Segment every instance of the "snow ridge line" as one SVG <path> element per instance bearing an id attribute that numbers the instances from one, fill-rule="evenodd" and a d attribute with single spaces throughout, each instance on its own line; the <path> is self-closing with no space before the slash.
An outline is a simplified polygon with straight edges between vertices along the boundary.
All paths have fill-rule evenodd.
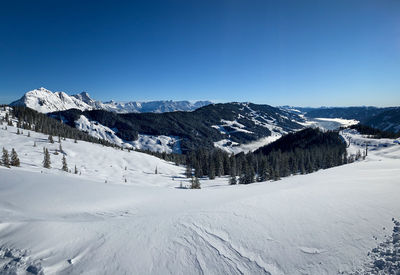
<path id="1" fill-rule="evenodd" d="M 182 224 L 181 225 L 192 233 L 190 235 L 193 242 L 186 241 L 190 244 L 194 246 L 196 241 L 196 237 L 203 242 L 204 242 L 204 246 L 209 248 L 214 251 L 217 255 L 222 257 L 224 261 L 229 267 L 233 268 L 234 274 L 248 274 L 249 272 L 257 274 L 261 274 L 272 275 L 269 271 L 255 260 L 249 259 L 251 258 L 245 255 L 237 249 L 233 247 L 231 243 L 220 236 L 205 229 L 199 226 L 194 223 L 190 224 L 192 225 Z"/>

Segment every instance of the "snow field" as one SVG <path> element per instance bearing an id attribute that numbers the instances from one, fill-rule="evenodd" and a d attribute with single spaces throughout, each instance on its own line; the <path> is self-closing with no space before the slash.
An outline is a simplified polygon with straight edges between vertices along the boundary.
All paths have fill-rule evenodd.
<path id="1" fill-rule="evenodd" d="M 61 154 L 53 154 L 59 146 L 56 136 L 54 145 L 49 143 L 46 135 L 33 132 L 17 135 L 15 127 L 8 126 L 7 130 L 0 129 L 0 146 L 9 150 L 15 148 L 21 160 L 21 167 L 8 169 L 0 166 L 0 273 L 13 272 L 23 274 L 30 267 L 44 274 L 336 274 L 350 274 L 363 267 L 370 260 L 368 253 L 386 239 L 387 231 L 382 228 L 393 228 L 392 218 L 400 218 L 400 147 L 391 140 L 367 140 L 373 144 L 383 144 L 370 151 L 366 160 L 305 175 L 288 177 L 276 182 L 266 182 L 247 185 L 228 186 L 226 178 L 202 181 L 202 190 L 179 189 L 180 182 L 187 183 L 182 177 L 185 169 L 145 154 L 123 151 L 81 141 L 66 140 L 61 142 L 70 169 L 76 164 L 81 176 L 61 171 Z M 362 149 L 365 138 L 353 133 L 341 133 L 345 138 L 352 134 L 352 141 L 361 140 L 350 145 L 349 150 Z M 53 169 L 42 169 L 43 145 L 50 150 Z M 154 173 L 156 166 L 160 174 Z M 35 140 L 38 147 L 32 147 Z"/>

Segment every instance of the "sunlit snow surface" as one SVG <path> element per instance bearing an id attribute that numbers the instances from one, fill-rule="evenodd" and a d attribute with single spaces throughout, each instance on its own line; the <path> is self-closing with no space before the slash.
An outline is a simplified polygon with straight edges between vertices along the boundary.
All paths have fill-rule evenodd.
<path id="1" fill-rule="evenodd" d="M 6 130 L 0 129 L 0 145 L 9 150 L 14 146 L 21 160 L 21 168 L 0 168 L 0 273 L 5 273 L 8 266 L 23 275 L 27 267 L 35 267 L 46 274 L 328 274 L 349 273 L 363 267 L 368 259 L 367 253 L 386 237 L 387 232 L 381 228 L 392 228 L 391 218 L 400 216 L 400 147 L 391 140 L 368 140 L 354 133 L 343 133 L 344 138 L 353 137 L 351 147 L 362 149 L 365 140 L 383 145 L 369 151 L 367 160 L 306 175 L 293 176 L 274 182 L 267 182 L 245 185 L 229 186 L 226 178 L 202 181 L 202 190 L 192 190 L 181 188 L 189 183 L 183 177 L 184 169 L 151 156 L 135 152 L 128 152 L 79 141 L 75 143 L 71 140 L 61 141 L 70 169 L 76 164 L 81 176 L 60 171 L 62 154 L 53 155 L 59 144 L 48 144 L 47 136 L 31 132 L 31 137 L 27 137 L 27 131 L 17 136 L 15 126 Z M 42 169 L 43 146 L 50 149 L 53 169 Z"/>

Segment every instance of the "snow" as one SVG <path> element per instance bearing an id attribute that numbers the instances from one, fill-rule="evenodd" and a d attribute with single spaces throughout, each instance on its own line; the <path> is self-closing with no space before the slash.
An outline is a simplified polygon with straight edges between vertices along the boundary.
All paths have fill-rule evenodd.
<path id="1" fill-rule="evenodd" d="M 332 118 L 306 118 L 308 119 L 304 122 L 299 124 L 303 124 L 306 127 L 318 127 L 322 129 L 329 130 L 336 130 L 340 128 L 341 127 L 346 127 L 360 123 L 359 122 L 359 121 L 352 119 Z"/>
<path id="2" fill-rule="evenodd" d="M 20 99 L 10 104 L 13 106 L 26 106 L 39 112 L 46 113 L 66 110 L 74 108 L 84 111 L 85 110 L 101 109 L 113 112 L 121 113 L 140 112 L 153 112 L 157 113 L 177 111 L 192 111 L 196 109 L 212 103 L 209 101 L 173 101 L 169 100 L 161 101 L 155 101 L 141 102 L 137 101 L 125 102 L 116 102 L 112 100 L 108 102 L 103 102 L 92 99 L 86 91 L 79 94 L 69 96 L 69 95 L 63 92 L 52 92 L 43 87 L 28 92 Z"/>
<path id="3" fill-rule="evenodd" d="M 253 142 L 243 144 L 239 144 L 235 142 L 233 142 L 228 139 L 224 139 L 217 142 L 214 142 L 214 147 L 218 148 L 222 150 L 231 154 L 237 154 L 241 152 L 248 153 L 248 152 L 252 152 L 263 146 L 267 145 L 275 141 L 281 137 L 283 135 L 273 132 L 272 132 L 271 136 L 268 136 L 257 140 Z"/>
<path id="4" fill-rule="evenodd" d="M 63 92 L 52 92 L 42 87 L 28 92 L 20 99 L 12 103 L 11 105 L 21 106 L 25 106 L 43 113 L 45 113 L 66 110 L 74 108 L 81 110 L 90 110 L 93 108 L 87 104 L 79 99 L 72 96 L 70 96 Z"/>
<path id="5" fill-rule="evenodd" d="M 43 173 L 55 173 L 62 176 L 68 175 L 78 180 L 82 177 L 101 182 L 142 185 L 142 175 L 147 175 L 146 180 L 146 185 L 155 185 L 173 183 L 173 177 L 176 177 L 183 173 L 184 169 L 147 154 L 132 151 L 130 152 L 81 141 L 75 143 L 71 139 L 61 140 L 62 149 L 66 157 L 69 168 L 73 170 L 75 165 L 81 174 L 81 176 L 66 174 L 61 171 L 63 154 L 58 152 L 60 144 L 57 141 L 57 137 L 54 137 L 55 142 L 53 144 L 48 142 L 48 136 L 38 133 L 30 131 L 30 137 L 27 136 L 28 131 L 23 129 L 23 135 L 16 135 L 17 128 L 9 126 L 7 126 L 7 130 L 0 129 L 0 145 L 6 148 L 10 152 L 14 147 L 21 161 L 21 168 L 29 171 Z M 43 154 L 43 146 L 49 150 L 53 169 L 49 170 L 42 168 Z M 156 166 L 159 174 L 154 175 Z M 32 146 L 36 143 L 36 147 Z"/>
<path id="6" fill-rule="evenodd" d="M 396 146 L 395 140 L 386 138 L 378 139 L 370 138 L 366 135 L 360 135 L 357 130 L 353 129 L 347 129 L 340 131 L 340 134 L 346 142 L 348 146 L 347 150 L 349 155 L 351 154 L 355 155 L 359 151 L 364 152 L 367 145 L 368 149 L 368 152 L 380 151 L 370 157 L 375 157 L 381 155 L 381 149 L 389 147 Z M 385 154 L 389 154 L 386 151 Z"/>
<path id="7" fill-rule="evenodd" d="M 247 153 L 256 150 L 261 147 L 269 144 L 280 138 L 283 135 L 287 133 L 278 124 L 275 118 L 264 115 L 262 115 L 258 112 L 250 108 L 248 103 L 238 103 L 244 107 L 241 109 L 247 108 L 250 112 L 249 119 L 256 125 L 261 126 L 269 130 L 270 135 L 259 139 L 250 143 L 240 144 L 229 139 L 228 133 L 224 127 L 228 127 L 232 128 L 236 131 L 245 133 L 252 134 L 253 132 L 246 130 L 244 125 L 240 123 L 236 120 L 232 121 L 225 120 L 221 120 L 222 125 L 212 125 L 211 127 L 216 129 L 222 134 L 228 135 L 227 138 L 214 142 L 214 147 L 218 148 L 229 153 L 237 154 L 241 152 Z M 275 114 L 279 116 L 284 119 L 289 119 L 288 117 L 277 113 Z M 242 114 L 238 114 L 237 119 L 245 118 Z M 300 122 L 296 121 L 298 124 L 304 124 Z M 301 120 L 305 117 L 300 116 Z"/>
<path id="8" fill-rule="evenodd" d="M 79 119 L 75 121 L 76 127 L 78 129 L 86 132 L 90 135 L 97 138 L 104 139 L 110 142 L 118 145 L 122 147 L 127 148 L 143 150 L 147 150 L 155 152 L 177 153 L 181 153 L 180 140 L 177 136 L 168 136 L 162 135 L 158 136 L 139 134 L 137 140 L 131 141 L 123 140 L 116 135 L 117 129 L 112 129 L 101 124 L 96 121 L 91 121 L 87 119 L 84 115 L 81 115 Z"/>
<path id="9" fill-rule="evenodd" d="M 180 138 L 176 136 L 171 136 L 159 135 L 159 136 L 139 134 L 137 140 L 128 143 L 134 147 L 132 148 L 143 150 L 147 150 L 155 152 L 177 153 L 181 153 Z"/>
<path id="10" fill-rule="evenodd" d="M 120 138 L 115 134 L 115 130 L 109 128 L 95 121 L 91 121 L 87 119 L 84 115 L 80 115 L 79 119 L 75 121 L 76 128 L 82 131 L 86 132 L 90 135 L 97 138 L 106 140 L 112 143 L 122 146 L 124 145 L 127 146 L 127 144 Z"/>
<path id="11" fill-rule="evenodd" d="M 293 176 L 274 182 L 267 182 L 245 185 L 229 186 L 225 177 L 212 180 L 201 180 L 202 190 L 179 189 L 180 183 L 187 184 L 187 180 L 182 177 L 185 169 L 145 154 L 123 151 L 85 142 L 61 141 L 69 166 L 76 164 L 83 175 L 60 172 L 62 154 L 51 155 L 52 169 L 41 168 L 42 147 L 47 146 L 52 154 L 59 145 L 47 143 L 47 136 L 32 132 L 29 138 L 25 129 L 23 135 L 16 135 L 16 128 L 8 126 L 7 130 L 0 129 L 0 144 L 8 149 L 15 148 L 21 160 L 21 168 L 0 168 L 0 273 L 4 273 L 6 267 L 13 268 L 21 275 L 29 267 L 35 267 L 47 274 L 312 274 L 348 274 L 360 268 L 368 259 L 367 253 L 385 239 L 386 232 L 382 228 L 392 228 L 392 218 L 400 215 L 399 195 L 400 191 L 400 146 L 391 142 L 392 146 L 382 146 L 370 151 L 366 160 L 305 175 Z M 37 147 L 32 147 L 33 141 L 37 141 Z M 156 166 L 160 174 L 153 173 Z"/>

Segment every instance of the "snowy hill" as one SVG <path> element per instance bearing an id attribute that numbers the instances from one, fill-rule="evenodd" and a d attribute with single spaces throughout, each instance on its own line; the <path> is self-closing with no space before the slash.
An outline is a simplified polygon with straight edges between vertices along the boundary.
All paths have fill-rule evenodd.
<path id="1" fill-rule="evenodd" d="M 161 143 L 166 145 L 164 141 L 168 141 L 168 146 L 158 147 L 154 149 L 170 148 L 166 152 L 172 151 L 177 152 L 179 147 L 179 151 L 185 152 L 197 149 L 201 147 L 210 148 L 217 147 L 228 152 L 237 152 L 254 150 L 277 139 L 285 133 L 303 129 L 305 120 L 300 116 L 272 106 L 247 103 L 225 103 L 223 104 L 211 104 L 198 109 L 192 112 L 171 112 L 158 114 L 152 113 L 140 113 L 118 114 L 101 110 L 85 111 L 73 110 L 51 113 L 50 116 L 64 122 L 71 126 L 84 130 L 93 135 L 97 135 L 105 129 L 106 134 L 100 134 L 112 143 L 118 140 L 114 137 L 119 137 L 118 144 L 125 146 L 143 147 L 143 140 L 151 141 L 150 143 Z M 152 150 L 152 146 L 147 147 Z"/>
<path id="2" fill-rule="evenodd" d="M 0 166 L 0 274 L 24 274 L 29 271 L 34 274 L 136 274 L 342 274 L 367 273 L 380 267 L 375 261 L 382 258 L 384 265 L 392 264 L 391 260 L 385 261 L 385 256 L 376 256 L 371 251 L 377 247 L 386 254 L 386 248 L 396 245 L 397 236 L 389 243 L 386 238 L 392 235 L 393 224 L 392 219 L 400 216 L 399 194 L 400 190 L 400 147 L 391 140 L 371 140 L 352 132 L 341 133 L 347 141 L 351 137 L 349 150 L 363 149 L 366 141 L 382 145 L 370 150 L 366 160 L 305 175 L 292 176 L 275 182 L 265 182 L 249 185 L 229 186 L 226 177 L 213 180 L 201 179 L 202 190 L 181 189 L 180 184 L 187 185 L 182 168 L 148 155 L 135 152 L 129 152 L 81 141 L 64 140 L 61 144 L 70 168 L 76 165 L 79 173 L 75 174 L 60 171 L 62 154 L 54 155 L 59 143 L 49 143 L 45 135 L 24 130 L 19 136 L 15 127 L 2 125 L 0 131 L 0 144 L 7 149 L 15 148 L 21 160 L 21 167 L 7 168 Z M 52 169 L 42 169 L 43 147 L 50 148 Z M 393 264 L 397 264 L 395 254 Z"/>
<path id="3" fill-rule="evenodd" d="M 186 101 L 155 101 L 141 102 L 137 101 L 127 102 L 117 102 L 113 101 L 105 102 L 98 101 L 91 98 L 88 93 L 84 92 L 70 96 L 63 92 L 52 92 L 44 88 L 40 88 L 28 92 L 18 100 L 11 103 L 10 106 L 25 106 L 40 112 L 45 113 L 60 111 L 71 109 L 86 110 L 91 110 L 100 109 L 118 113 L 128 113 L 132 112 L 136 113 L 145 112 L 152 112 L 157 113 L 177 111 L 192 111 L 200 107 L 201 107 L 212 103 L 209 101 L 198 101 L 194 102 Z"/>

